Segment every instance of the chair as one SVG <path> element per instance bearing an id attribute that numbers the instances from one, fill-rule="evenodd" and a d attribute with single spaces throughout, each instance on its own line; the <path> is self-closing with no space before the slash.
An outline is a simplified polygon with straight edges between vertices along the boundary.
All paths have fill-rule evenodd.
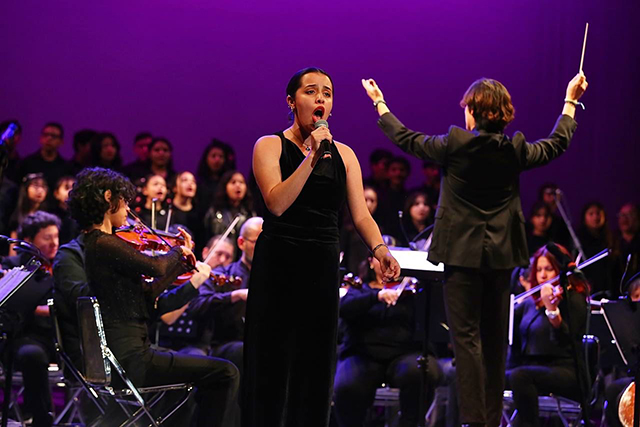
<path id="1" fill-rule="evenodd" d="M 54 421 L 54 425 L 60 424 L 64 418 L 69 413 L 68 423 L 78 418 L 82 424 L 87 424 L 79 407 L 79 399 L 82 392 L 85 391 L 87 395 L 95 405 L 101 414 L 105 413 L 106 402 L 101 398 L 96 390 L 87 382 L 82 373 L 75 365 L 68 354 L 64 351 L 59 319 L 57 309 L 53 298 L 47 300 L 52 328 L 54 348 L 58 357 L 58 362 L 61 367 L 61 371 L 71 375 L 75 379 L 75 383 L 70 384 L 71 395 L 66 405 Z"/>
<path id="2" fill-rule="evenodd" d="M 398 420 L 398 414 L 400 407 L 400 388 L 392 388 L 385 384 L 383 384 L 376 391 L 373 407 L 383 407 L 385 412 L 385 427 L 396 425 Z M 425 416 L 426 425 L 434 425 L 437 412 L 438 394 L 445 391 L 442 387 L 437 387 L 430 405 Z"/>
<path id="3" fill-rule="evenodd" d="M 157 427 L 161 424 L 187 402 L 193 390 L 193 386 L 185 383 L 150 387 L 136 387 L 128 377 L 124 369 L 107 345 L 99 303 L 95 297 L 80 297 L 77 301 L 77 311 L 81 341 L 81 346 L 84 368 L 84 378 L 90 387 L 98 393 L 112 396 L 120 406 L 128 417 L 120 426 L 125 426 L 131 424 L 141 417 L 146 415 L 153 427 Z M 165 415 L 155 418 L 151 411 L 152 407 L 169 391 L 184 390 L 184 397 L 169 409 Z M 124 389 L 116 389 L 111 386 L 111 370 L 112 366 L 125 384 Z M 136 411 L 132 413 L 128 408 L 130 406 L 138 407 Z M 143 399 L 143 395 L 149 395 L 148 400 Z"/>
<path id="4" fill-rule="evenodd" d="M 551 394 L 548 396 L 538 396 L 539 413 L 541 417 L 549 418 L 556 415 L 566 427 L 579 425 L 582 418 L 582 408 L 580 403 L 564 397 Z M 595 404 L 598 399 L 597 392 L 599 388 L 600 354 L 600 343 L 598 337 L 591 335 L 583 335 L 583 347 L 586 365 L 589 375 L 589 382 L 590 386 L 588 400 L 591 407 Z M 509 415 L 508 411 L 513 407 L 513 394 L 511 390 L 505 390 L 503 397 L 504 404 L 503 415 L 503 419 L 509 427 L 517 414 L 517 408 Z"/>

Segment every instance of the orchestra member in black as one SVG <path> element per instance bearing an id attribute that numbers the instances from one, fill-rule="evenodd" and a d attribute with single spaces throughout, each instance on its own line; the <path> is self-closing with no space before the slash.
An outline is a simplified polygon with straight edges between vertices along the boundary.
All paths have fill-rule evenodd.
<path id="1" fill-rule="evenodd" d="M 31 290 L 33 305 L 29 307 L 21 307 L 17 308 L 22 315 L 29 313 L 22 319 L 21 330 L 13 343 L 15 367 L 21 371 L 23 376 L 25 405 L 33 418 L 32 426 L 39 427 L 51 426 L 53 422 L 51 392 L 49 382 L 48 367 L 55 359 L 55 350 L 52 343 L 47 298 L 51 296 L 50 292 L 44 295 L 33 295 L 34 290 L 38 291 L 42 286 L 35 287 L 29 282 L 25 287 Z M 37 211 L 26 216 L 18 231 L 18 238 L 31 243 L 41 252 L 42 258 L 35 258 L 44 265 L 35 273 L 34 280 L 50 289 L 53 282 L 50 271 L 51 262 L 58 249 L 60 221 L 55 215 L 41 211 Z M 26 252 L 2 259 L 2 268 L 7 270 L 27 264 L 33 255 Z"/>
<path id="2" fill-rule="evenodd" d="M 566 150 L 577 125 L 574 119 L 576 106 L 587 86 L 585 75 L 579 73 L 568 84 L 562 113 L 549 137 L 529 144 L 519 131 L 510 139 L 502 131 L 514 118 L 514 110 L 508 90 L 499 82 L 485 78 L 474 81 L 459 104 L 464 108 L 465 129 L 451 125 L 447 134 L 430 136 L 409 130 L 390 112 L 381 90 L 373 79 L 361 81 L 380 118 L 378 124 L 391 141 L 405 151 L 423 159 L 432 160 L 442 167 L 442 184 L 428 259 L 433 263 L 445 263 L 445 297 L 448 322 L 455 353 L 461 423 L 465 424 L 497 426 L 501 418 L 507 343 L 509 284 L 511 269 L 528 263 L 524 223 L 519 191 L 519 178 L 522 171 L 547 164 Z"/>
<path id="3" fill-rule="evenodd" d="M 315 128 L 314 124 L 329 117 L 333 104 L 334 86 L 327 73 L 317 68 L 307 68 L 295 73 L 287 87 L 287 103 L 291 111 L 292 125 L 283 132 L 262 137 L 255 144 L 253 156 L 253 171 L 267 208 L 263 228 L 256 245 L 250 280 L 245 332 L 243 390 L 243 426 L 324 427 L 328 425 L 336 358 L 339 270 L 339 250 L 338 213 L 346 198 L 356 228 L 381 264 L 386 281 L 399 275 L 399 265 L 384 244 L 378 228 L 365 204 L 360 166 L 354 153 L 348 146 L 334 141 L 328 127 Z M 328 158 L 320 145 L 323 140 L 327 141 Z"/>
<path id="4" fill-rule="evenodd" d="M 263 219 L 259 217 L 252 217 L 245 221 L 240 230 L 240 234 L 237 239 L 238 246 L 241 251 L 240 259 L 226 266 L 222 265 L 213 269 L 214 273 L 223 275 L 230 279 L 240 279 L 239 287 L 234 281 L 220 285 L 213 279 L 207 279 L 199 289 L 199 296 L 190 304 L 189 313 L 200 320 L 199 324 L 206 323 L 210 340 L 210 355 L 230 360 L 236 365 L 242 377 L 243 363 L 244 322 L 246 311 L 246 302 L 248 294 L 248 286 L 256 241 L 262 229 Z"/>
<path id="5" fill-rule="evenodd" d="M 551 393 L 580 401 L 579 383 L 575 371 L 571 339 L 580 347 L 582 343 L 582 338 L 587 329 L 587 298 L 589 294 L 589 285 L 575 274 L 568 277 L 571 290 L 565 295 L 559 283 L 543 285 L 538 299 L 530 298 L 526 299 L 516 307 L 514 315 L 514 338 L 509 355 L 509 369 L 507 373 L 507 388 L 512 389 L 515 407 L 518 411 L 513 424 L 518 427 L 527 426 L 539 426 L 538 396 Z M 561 270 L 560 263 L 554 255 L 544 246 L 535 253 L 532 261 L 530 277 L 532 288 L 546 282 L 559 275 Z M 569 258 L 569 254 L 563 247 L 557 246 Z"/>
<path id="6" fill-rule="evenodd" d="M 391 387 L 400 389 L 400 427 L 415 427 L 422 416 L 424 420 L 425 413 L 421 414 L 419 401 L 422 373 L 417 364 L 417 359 L 422 353 L 422 344 L 416 331 L 416 296 L 411 286 L 402 291 L 396 287 L 388 289 L 384 287 L 378 260 L 370 257 L 368 261 L 370 269 L 374 272 L 373 280 L 360 286 L 351 286 L 346 294 L 340 301 L 341 330 L 343 334 L 335 379 L 334 405 L 336 420 L 339 427 L 363 426 L 367 409 L 372 406 L 377 389 L 384 383 Z M 442 375 L 439 365 L 433 355 L 429 355 L 427 389 L 425 395 L 431 397 Z"/>
<path id="7" fill-rule="evenodd" d="M 239 379 L 238 371 L 232 363 L 221 359 L 188 355 L 151 348 L 147 325 L 150 315 L 147 301 L 156 299 L 185 269 L 184 257 L 192 257 L 190 236 L 181 229 L 181 234 L 185 241 L 185 246 L 175 246 L 164 255 L 148 256 L 139 252 L 112 233 L 112 229 L 125 225 L 128 213 L 128 203 L 135 195 L 135 189 L 128 179 L 116 172 L 99 168 L 86 169 L 79 174 L 69 197 L 68 205 L 72 216 L 86 233 L 84 238 L 85 252 L 85 265 L 89 286 L 101 305 L 107 341 L 111 349 L 122 364 L 136 386 L 148 386 L 186 382 L 197 386 L 196 400 L 198 404 L 197 426 L 222 426 L 226 423 L 228 410 L 237 393 Z M 197 262 L 191 281 L 196 287 L 209 277 L 210 268 L 204 264 Z M 148 286 L 143 280 L 142 275 L 158 278 Z"/>

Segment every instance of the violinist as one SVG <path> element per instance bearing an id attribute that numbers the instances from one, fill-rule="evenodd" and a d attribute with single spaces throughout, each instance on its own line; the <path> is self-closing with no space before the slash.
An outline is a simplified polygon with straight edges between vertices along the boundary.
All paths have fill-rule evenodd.
<path id="1" fill-rule="evenodd" d="M 507 385 L 513 392 L 514 403 L 518 412 L 514 422 L 514 426 L 540 426 L 537 396 L 552 393 L 575 400 L 580 400 L 579 382 L 575 370 L 571 339 L 581 346 L 583 334 L 586 334 L 589 287 L 585 281 L 575 274 L 569 277 L 569 288 L 568 295 L 564 294 L 558 283 L 545 285 L 541 288 L 539 296 L 526 299 L 515 308 L 514 337 L 508 360 Z M 531 286 L 535 287 L 559 275 L 561 270 L 559 261 L 544 245 L 534 255 L 531 267 Z M 568 258 L 569 254 L 565 248 L 558 246 Z M 572 330 L 575 336 L 569 335 Z M 572 324 L 568 324 L 568 318 Z"/>
<path id="2" fill-rule="evenodd" d="M 25 390 L 25 403 L 27 410 L 33 417 L 33 426 L 51 426 L 53 421 L 51 395 L 48 376 L 48 369 L 49 363 L 55 361 L 55 352 L 51 340 L 50 324 L 48 318 L 49 312 L 46 300 L 49 295 L 45 295 L 36 305 L 27 309 L 32 315 L 22 319 L 21 331 L 15 341 L 13 347 L 15 364 L 17 369 L 22 371 Z M 58 249 L 60 221 L 55 215 L 41 211 L 37 211 L 25 217 L 18 231 L 18 238 L 31 243 L 41 252 L 42 256 L 39 260 L 44 266 L 35 274 L 35 281 L 52 283 L 50 272 L 50 264 Z M 25 265 L 33 255 L 26 253 L 2 259 L 2 268 L 9 269 Z"/>
<path id="3" fill-rule="evenodd" d="M 363 426 L 367 410 L 372 406 L 376 391 L 383 383 L 395 388 L 400 388 L 400 426 L 416 426 L 425 415 L 419 413 L 420 403 L 421 372 L 416 360 L 421 354 L 421 341 L 416 338 L 416 298 L 411 289 L 406 288 L 400 294 L 397 288 L 385 288 L 379 261 L 370 256 L 367 261 L 369 268 L 369 282 L 359 286 L 351 286 L 346 294 L 340 301 L 340 317 L 343 340 L 340 348 L 335 380 L 334 403 L 336 420 L 339 427 Z M 431 397 L 435 388 L 443 375 L 434 355 L 428 355 L 428 368 L 427 395 Z"/>
<path id="4" fill-rule="evenodd" d="M 112 233 L 112 229 L 125 225 L 128 213 L 128 203 L 135 195 L 133 186 L 128 179 L 116 172 L 99 168 L 82 170 L 70 194 L 68 203 L 71 215 L 86 232 L 84 239 L 85 251 L 85 266 L 90 288 L 101 304 L 106 337 L 111 349 L 122 364 L 136 386 L 150 386 L 186 382 L 195 384 L 197 388 L 196 399 L 199 407 L 197 419 L 197 426 L 223 426 L 230 403 L 234 400 L 238 387 L 238 371 L 229 361 L 207 357 L 199 357 L 165 351 L 151 347 L 146 324 L 150 316 L 148 301 L 154 301 L 175 278 L 187 269 L 196 268 L 190 283 L 196 288 L 209 277 L 210 269 L 205 263 L 197 263 L 186 266 L 185 258 L 192 258 L 190 236 L 181 230 L 186 245 L 173 247 L 166 254 L 158 256 L 148 256 L 137 251 Z M 158 278 L 150 285 L 143 281 L 142 275 Z"/>

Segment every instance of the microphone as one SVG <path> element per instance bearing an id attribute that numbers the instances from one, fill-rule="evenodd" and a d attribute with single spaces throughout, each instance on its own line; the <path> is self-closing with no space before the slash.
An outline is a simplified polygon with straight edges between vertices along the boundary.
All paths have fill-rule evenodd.
<path id="1" fill-rule="evenodd" d="M 331 151 L 330 148 L 330 141 L 329 141 L 325 139 L 321 141 L 320 149 L 322 150 L 322 154 L 321 159 L 331 159 L 332 157 Z M 328 122 L 325 120 L 317 120 L 314 125 L 315 129 L 317 129 L 321 127 L 324 127 L 329 128 Z"/>
<path id="2" fill-rule="evenodd" d="M 13 137 L 18 129 L 16 124 L 14 123 L 10 123 L 5 131 L 0 138 L 0 145 L 3 145 L 5 141 L 7 141 Z"/>

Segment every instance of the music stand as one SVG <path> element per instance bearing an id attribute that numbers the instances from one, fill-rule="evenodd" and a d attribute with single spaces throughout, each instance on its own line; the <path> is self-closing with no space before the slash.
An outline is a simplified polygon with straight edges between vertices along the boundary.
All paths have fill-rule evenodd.
<path id="1" fill-rule="evenodd" d="M 0 322 L 0 329 L 1 339 L 6 341 L 5 352 L 6 357 L 5 372 L 4 400 L 2 414 L 2 427 L 7 427 L 8 415 L 10 405 L 13 369 L 13 352 L 12 343 L 15 332 L 13 324 L 17 322 L 20 316 L 20 309 L 24 307 L 26 303 L 34 299 L 32 292 L 21 291 L 26 283 L 31 279 L 40 266 L 40 262 L 36 261 L 26 266 L 14 268 L 6 272 L 4 276 L 0 279 L 0 310 L 6 308 L 10 310 L 10 312 L 1 313 Z M 38 298 L 38 300 L 44 296 L 48 290 L 48 287 Z M 39 294 L 41 290 L 40 288 L 35 292 Z M 13 310 L 14 307 L 19 307 L 19 310 Z M 10 316 L 12 311 L 15 317 Z M 11 304 L 7 303 L 11 300 Z"/>
<path id="2" fill-rule="evenodd" d="M 637 390 L 638 381 L 640 374 L 640 332 L 640 302 L 633 302 L 623 299 L 618 301 L 611 301 L 603 302 L 601 306 L 602 312 L 623 361 L 632 373 Z M 640 413 L 640 403 L 636 397 L 634 405 L 634 427 L 639 427 Z"/>
<path id="3" fill-rule="evenodd" d="M 428 251 L 416 251 L 409 248 L 393 247 L 389 250 L 401 267 L 401 275 L 418 278 L 420 287 L 424 293 L 425 297 L 424 312 L 423 344 L 422 355 L 417 359 L 418 367 L 422 371 L 420 397 L 419 403 L 420 405 L 420 414 L 425 413 L 426 401 L 425 391 L 426 387 L 428 372 L 428 365 L 427 361 L 428 353 L 430 321 L 431 289 L 430 283 L 436 281 L 440 281 L 444 279 L 444 264 L 440 263 L 436 265 L 427 260 L 428 255 Z M 418 426 L 425 427 L 425 418 L 421 417 Z"/>

